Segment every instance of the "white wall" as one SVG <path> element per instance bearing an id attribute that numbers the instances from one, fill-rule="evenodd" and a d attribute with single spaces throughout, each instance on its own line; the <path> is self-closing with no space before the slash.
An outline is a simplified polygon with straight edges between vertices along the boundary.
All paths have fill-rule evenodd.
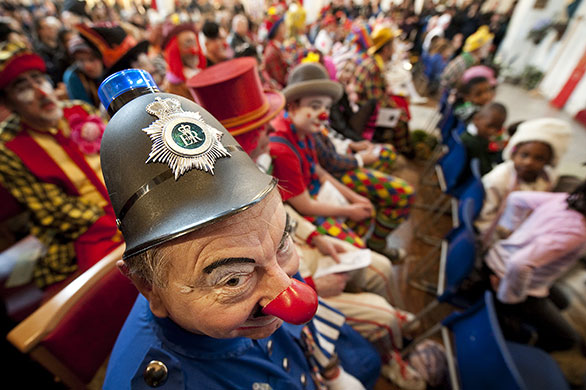
<path id="1" fill-rule="evenodd" d="M 527 39 L 528 34 L 538 21 L 547 18 L 557 18 L 565 15 L 565 1 L 559 0 L 549 0 L 545 9 L 534 9 L 533 7 L 536 0 L 520 0 L 516 7 L 508 27 L 507 33 L 498 51 L 497 56 L 510 73 L 517 75 L 521 73 L 530 62 L 538 49 L 539 48 Z"/>
<path id="2" fill-rule="evenodd" d="M 514 0 L 487 0 L 483 5 L 482 11 L 486 12 L 491 11 L 503 14 L 509 11 L 514 2 Z M 550 0 L 553 1 L 557 1 L 555 0 Z"/>
<path id="3" fill-rule="evenodd" d="M 576 66 L 586 51 L 586 1 L 583 1 L 567 29 L 560 44 L 560 48 L 539 87 L 540 91 L 550 100 L 556 97 L 567 81 Z M 567 111 L 574 116 L 580 110 L 586 108 L 586 77 L 583 77 L 563 109 Z"/>

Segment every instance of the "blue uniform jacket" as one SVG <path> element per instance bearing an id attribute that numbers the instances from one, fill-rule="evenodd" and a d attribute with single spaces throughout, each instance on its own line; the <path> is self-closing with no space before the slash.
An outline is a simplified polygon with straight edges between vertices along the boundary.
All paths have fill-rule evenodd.
<path id="1" fill-rule="evenodd" d="M 143 377 L 143 373 L 149 362 L 156 360 L 165 364 L 168 370 L 168 378 L 158 389 L 195 389 L 216 390 L 239 389 L 256 390 L 315 389 L 311 376 L 311 368 L 299 342 L 303 325 L 297 326 L 285 323 L 272 335 L 266 339 L 252 340 L 247 338 L 217 339 L 187 332 L 168 319 L 160 319 L 153 315 L 145 298 L 140 294 L 121 332 L 111 355 L 104 385 L 105 390 L 150 389 Z M 380 360 L 378 354 L 368 342 L 346 324 L 340 313 L 320 303 L 317 317 L 324 316 L 313 320 L 308 325 L 317 342 L 321 344 L 317 354 L 328 357 L 334 347 L 345 370 L 360 380 L 368 388 L 372 388 L 380 373 Z"/>

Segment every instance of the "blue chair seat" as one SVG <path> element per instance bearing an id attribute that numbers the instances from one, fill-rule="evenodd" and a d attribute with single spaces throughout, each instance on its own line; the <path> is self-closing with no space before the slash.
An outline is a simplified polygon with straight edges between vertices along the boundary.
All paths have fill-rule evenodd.
<path id="1" fill-rule="evenodd" d="M 486 291 L 484 299 L 464 313 L 454 313 L 442 321 L 443 325 L 450 329 L 453 336 L 459 371 L 460 386 L 462 390 L 537 390 L 546 389 L 565 390 L 569 388 L 559 368 L 552 358 L 544 352 L 535 348 L 505 341 L 499 325 L 491 292 Z M 452 376 L 452 384 L 457 383 L 457 378 Z M 443 341 L 449 343 L 449 339 Z"/>
<path id="2" fill-rule="evenodd" d="M 553 389 L 560 390 L 569 389 L 568 385 L 557 364 L 547 353 L 540 349 L 525 345 L 507 341 L 506 345 L 513 360 L 528 390 L 551 390 Z"/>

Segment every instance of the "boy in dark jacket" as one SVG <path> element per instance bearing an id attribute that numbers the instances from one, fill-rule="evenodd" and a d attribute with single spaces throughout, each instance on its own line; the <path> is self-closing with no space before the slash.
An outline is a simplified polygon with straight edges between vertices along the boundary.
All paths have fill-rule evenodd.
<path id="1" fill-rule="evenodd" d="M 475 158 L 479 158 L 481 174 L 483 175 L 491 171 L 494 165 L 502 162 L 501 149 L 496 142 L 492 142 L 502 128 L 507 116 L 507 111 L 504 105 L 497 103 L 489 103 L 482 108 L 473 118 L 471 122 L 461 136 L 461 139 L 466 148 L 469 162 Z"/>

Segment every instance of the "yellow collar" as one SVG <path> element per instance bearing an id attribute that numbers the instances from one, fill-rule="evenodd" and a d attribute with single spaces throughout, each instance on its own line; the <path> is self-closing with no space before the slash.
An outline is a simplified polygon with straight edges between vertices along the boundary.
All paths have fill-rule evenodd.
<path id="1" fill-rule="evenodd" d="M 385 67 L 384 61 L 382 58 L 379 54 L 375 54 L 374 57 L 374 59 L 379 68 L 383 71 Z"/>

